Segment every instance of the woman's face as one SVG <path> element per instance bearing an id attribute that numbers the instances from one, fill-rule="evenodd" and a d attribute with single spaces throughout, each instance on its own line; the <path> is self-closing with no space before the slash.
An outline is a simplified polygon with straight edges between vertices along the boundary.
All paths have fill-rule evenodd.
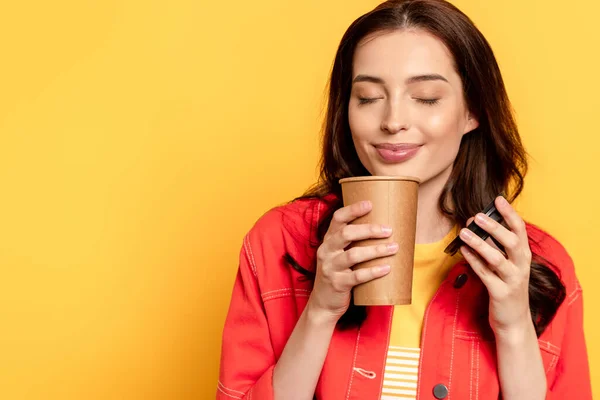
<path id="1" fill-rule="evenodd" d="M 362 163 L 372 175 L 404 175 L 420 177 L 422 184 L 436 178 L 443 178 L 444 182 L 450 174 L 453 162 L 458 152 L 462 136 L 478 126 L 477 121 L 471 117 L 464 101 L 461 80 L 454 68 L 453 58 L 443 43 L 431 34 L 421 30 L 397 30 L 372 36 L 359 43 L 353 58 L 352 88 L 349 104 L 349 123 L 355 148 Z"/>

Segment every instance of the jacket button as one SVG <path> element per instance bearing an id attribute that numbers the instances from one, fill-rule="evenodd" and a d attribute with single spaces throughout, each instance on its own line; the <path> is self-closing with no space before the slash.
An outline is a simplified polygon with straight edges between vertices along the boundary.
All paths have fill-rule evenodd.
<path id="1" fill-rule="evenodd" d="M 446 398 L 449 392 L 447 387 L 443 384 L 438 384 L 434 386 L 433 390 L 433 394 L 436 399 L 442 399 Z"/>
<path id="2" fill-rule="evenodd" d="M 468 275 L 463 273 L 463 274 L 458 275 L 455 280 L 454 285 L 453 283 L 454 288 L 458 289 L 462 288 L 467 281 L 468 279 Z"/>

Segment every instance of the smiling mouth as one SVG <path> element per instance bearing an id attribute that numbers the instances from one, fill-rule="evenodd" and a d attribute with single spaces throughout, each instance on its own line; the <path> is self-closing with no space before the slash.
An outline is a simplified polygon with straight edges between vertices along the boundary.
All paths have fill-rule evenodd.
<path id="1" fill-rule="evenodd" d="M 419 151 L 422 145 L 412 144 L 395 144 L 385 143 L 383 144 L 379 144 L 374 146 L 377 152 L 382 160 L 387 163 L 400 163 L 408 160 L 414 157 Z"/>

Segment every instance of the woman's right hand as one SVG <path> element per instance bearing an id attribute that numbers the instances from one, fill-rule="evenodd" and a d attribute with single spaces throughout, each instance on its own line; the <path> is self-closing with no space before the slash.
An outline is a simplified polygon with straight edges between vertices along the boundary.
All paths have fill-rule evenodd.
<path id="1" fill-rule="evenodd" d="M 345 250 L 352 242 L 369 239 L 390 237 L 392 231 L 390 227 L 374 224 L 349 224 L 354 220 L 370 212 L 372 207 L 371 202 L 365 201 L 352 204 L 336 210 L 322 244 L 317 251 L 317 261 L 315 282 L 307 305 L 311 312 L 334 323 L 343 315 L 350 305 L 351 291 L 354 286 L 388 274 L 390 269 L 390 265 L 384 265 L 356 270 L 352 270 L 353 265 L 370 260 L 395 254 L 398 250 L 397 243 L 382 244 L 362 247 L 355 247 Z"/>

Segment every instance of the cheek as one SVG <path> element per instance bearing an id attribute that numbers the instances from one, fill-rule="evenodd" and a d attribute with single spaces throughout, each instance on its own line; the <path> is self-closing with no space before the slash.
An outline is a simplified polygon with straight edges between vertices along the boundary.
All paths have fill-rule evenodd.
<path id="1" fill-rule="evenodd" d="M 372 161 L 369 156 L 367 148 L 372 141 L 377 135 L 379 130 L 379 126 L 373 115 L 355 110 L 349 109 L 348 121 L 354 146 L 356 150 L 359 159 L 363 166 L 372 174 L 376 174 L 372 167 Z"/>
<path id="2" fill-rule="evenodd" d="M 437 140 L 442 141 L 459 139 L 462 135 L 460 123 L 460 118 L 457 111 L 452 109 L 441 109 L 437 110 L 433 110 L 423 115 L 419 118 L 420 130 L 431 140 Z"/>
<path id="3" fill-rule="evenodd" d="M 372 132 L 374 132 L 374 127 L 377 127 L 377 123 L 374 116 L 370 113 L 361 112 L 358 110 L 349 109 L 349 124 L 354 140 L 367 140 L 373 135 Z"/>

